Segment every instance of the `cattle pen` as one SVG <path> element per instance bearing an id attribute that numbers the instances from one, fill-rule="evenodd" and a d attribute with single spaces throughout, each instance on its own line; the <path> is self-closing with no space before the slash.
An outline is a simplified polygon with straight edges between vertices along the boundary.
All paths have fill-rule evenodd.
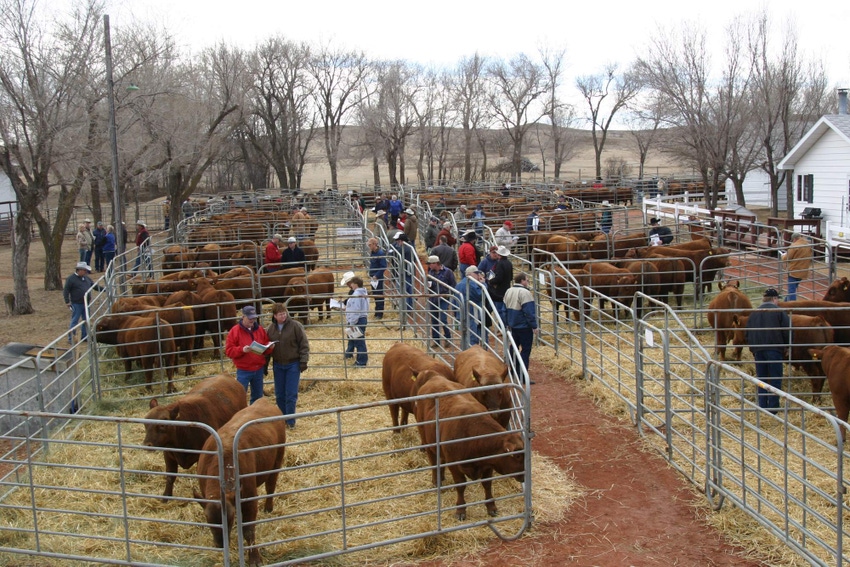
<path id="1" fill-rule="evenodd" d="M 780 414 L 768 415 L 755 404 L 756 379 L 748 372 L 751 360 L 721 362 L 712 357 L 713 333 L 705 326 L 706 296 L 687 285 L 680 309 L 638 289 L 629 302 L 587 287 L 571 276 L 556 286 L 557 267 L 569 275 L 578 265 L 552 256 L 535 265 L 518 250 L 512 257 L 515 267 L 531 273 L 541 327 L 537 351 L 612 394 L 644 437 L 687 479 L 702 488 L 715 508 L 732 502 L 811 564 L 840 565 L 846 562 L 843 427 L 799 373 L 790 374 Z M 316 361 L 304 376 L 299 408 L 322 408 L 298 412 L 299 426 L 291 435 L 276 498 L 287 502 L 257 520 L 257 543 L 266 564 L 287 564 L 386 547 L 405 560 L 439 554 L 448 541 L 464 532 L 493 530 L 506 539 L 521 536 L 545 495 L 534 491 L 538 476 L 562 480 L 552 466 L 527 452 L 527 468 L 535 480 L 500 479 L 495 487 L 500 515 L 487 518 L 482 501 L 470 502 L 470 515 L 464 523 L 453 518 L 453 494 L 429 486 L 427 465 L 413 426 L 398 434 L 392 433 L 377 379 L 380 356 L 398 341 L 414 344 L 449 363 L 470 338 L 462 316 L 449 314 L 457 345 L 431 345 L 426 273 L 398 257 L 388 273 L 387 299 L 393 314 L 369 326 L 370 365 L 365 369 L 354 368 L 343 359 L 345 325 L 337 312 L 320 321 L 316 313 L 308 314 Z M 66 348 L 64 335 L 43 351 L 30 381 L 38 393 L 7 405 L 1 416 L 9 424 L 4 457 L 2 552 L 55 560 L 108 562 L 115 564 L 242 564 L 246 555 L 235 530 L 223 552 L 214 548 L 191 491 L 197 477 L 193 471 L 179 471 L 174 497 L 159 503 L 164 482 L 160 453 L 142 446 L 141 434 L 150 397 L 168 397 L 162 359 L 156 366 L 152 393 L 146 393 L 141 373 L 125 371 L 113 348 L 94 339 Z M 349 269 L 366 275 L 365 241 L 372 223 L 341 202 L 316 235 L 320 267 L 333 273 L 335 282 Z M 743 290 L 754 298 L 783 271 L 768 247 L 758 250 L 730 248 L 724 276 L 744 281 Z M 173 365 L 175 386 L 182 392 L 199 378 L 233 369 L 208 335 L 188 365 L 180 357 Z M 107 290 L 87 305 L 89 325 L 95 329 L 117 298 L 132 293 L 129 271 L 107 273 Z M 257 254 L 241 266 L 252 272 L 234 291 L 233 307 L 255 300 L 265 314 L 271 300 L 263 297 Z M 814 299 L 836 275 L 828 248 L 818 241 L 820 262 L 800 292 Z M 509 385 L 516 407 L 512 427 L 529 436 L 527 377 L 514 375 Z M 494 352 L 509 360 L 514 348 L 505 330 L 497 325 L 491 338 Z M 636 230 L 635 211 L 620 207 L 613 234 Z M 154 237 L 154 268 L 159 276 L 167 243 Z M 243 225 L 241 234 L 217 242 L 229 246 L 255 238 Z M 262 239 L 282 230 L 282 224 L 269 223 L 261 229 Z M 58 505 L 50 500 L 51 492 L 70 495 Z M 416 206 L 424 218 L 432 205 L 421 200 Z M 362 227 L 359 241 L 350 239 L 353 223 Z M 440 293 L 458 303 L 464 299 L 445 288 Z M 392 255 L 386 234 L 375 233 Z M 311 515 L 320 527 L 302 528 Z M 600 297 L 617 308 L 600 310 Z M 198 213 L 192 223 L 202 225 L 205 217 Z M 47 373 L 54 360 L 62 369 Z M 53 373 L 62 378 L 42 384 Z M 505 207 L 505 217 L 518 215 Z"/>

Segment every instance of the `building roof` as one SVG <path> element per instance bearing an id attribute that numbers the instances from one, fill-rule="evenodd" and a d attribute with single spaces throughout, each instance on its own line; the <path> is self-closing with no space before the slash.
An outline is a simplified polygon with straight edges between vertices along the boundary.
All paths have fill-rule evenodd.
<path id="1" fill-rule="evenodd" d="M 828 130 L 832 130 L 842 138 L 850 145 L 850 114 L 837 114 L 833 115 L 825 115 L 818 120 L 802 138 L 791 150 L 779 164 L 777 169 L 793 170 L 797 162 L 806 155 L 806 154 Z"/>

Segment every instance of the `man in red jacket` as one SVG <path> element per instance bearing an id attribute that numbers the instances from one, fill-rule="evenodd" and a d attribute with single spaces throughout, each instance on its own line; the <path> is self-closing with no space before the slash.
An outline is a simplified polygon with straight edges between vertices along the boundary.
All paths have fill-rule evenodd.
<path id="1" fill-rule="evenodd" d="M 250 385 L 250 404 L 263 396 L 263 378 L 266 361 L 266 354 L 271 354 L 273 347 L 265 329 L 258 322 L 258 315 L 254 306 L 245 306 L 242 310 L 241 320 L 228 331 L 225 346 L 225 353 L 233 362 L 236 367 L 236 380 L 248 391 Z M 250 347 L 255 342 L 268 347 L 259 353 Z"/>
<path id="2" fill-rule="evenodd" d="M 474 243 L 477 238 L 476 232 L 472 229 L 468 231 L 461 237 L 463 241 L 458 250 L 458 257 L 460 273 L 465 274 L 467 268 L 471 266 L 477 266 L 477 255 Z"/>

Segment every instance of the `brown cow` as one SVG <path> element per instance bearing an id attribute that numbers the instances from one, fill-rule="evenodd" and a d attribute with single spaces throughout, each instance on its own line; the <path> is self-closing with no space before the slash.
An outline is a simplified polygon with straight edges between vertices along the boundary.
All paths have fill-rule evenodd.
<path id="1" fill-rule="evenodd" d="M 488 515 L 496 516 L 498 512 L 493 499 L 491 476 L 494 472 L 513 475 L 520 482 L 524 481 L 525 460 L 524 455 L 524 440 L 519 432 L 509 432 L 492 417 L 486 413 L 487 409 L 470 394 L 465 392 L 463 386 L 439 376 L 432 376 L 418 389 L 418 394 L 423 396 L 448 392 L 454 394 L 439 397 L 439 407 L 434 398 L 426 398 L 416 403 L 415 414 L 422 444 L 425 448 L 432 467 L 432 482 L 437 485 L 436 451 L 440 450 L 441 462 L 440 478 L 444 477 L 442 467 L 448 466 L 457 492 L 456 518 L 462 521 L 466 519 L 466 504 L 464 496 L 467 479 L 481 479 L 484 490 Z M 439 421 L 439 439 L 437 435 Z"/>
<path id="2" fill-rule="evenodd" d="M 293 268 L 288 268 L 274 272 L 258 274 L 257 279 L 260 297 L 266 299 L 280 300 L 286 296 L 286 287 L 292 277 L 306 277 L 306 272 L 304 268 L 298 267 Z"/>
<path id="3" fill-rule="evenodd" d="M 843 277 L 832 282 L 826 292 L 823 298 L 824 301 L 837 302 L 850 302 L 850 281 L 847 277 Z"/>
<path id="4" fill-rule="evenodd" d="M 559 305 L 563 305 L 568 320 L 571 312 L 576 321 L 580 320 L 581 316 L 581 310 L 583 310 L 585 305 L 580 300 L 579 289 L 570 287 L 572 282 L 568 278 L 565 270 L 559 266 L 555 266 L 552 270 L 553 284 L 554 288 L 553 309 L 557 314 Z M 576 280 L 579 287 L 583 287 L 590 286 L 590 277 L 588 271 L 581 269 L 572 269 L 568 271 Z"/>
<path id="5" fill-rule="evenodd" d="M 299 246 L 304 253 L 306 270 L 311 271 L 316 269 L 319 256 L 319 252 L 314 240 L 307 239 L 301 242 Z"/>
<path id="6" fill-rule="evenodd" d="M 221 336 L 229 331 L 232 322 L 236 317 L 236 298 L 232 293 L 209 286 L 207 280 L 199 280 L 198 293 L 201 299 L 204 310 L 203 315 L 206 331 L 210 333 L 215 348 L 221 347 Z M 202 344 L 202 336 L 200 342 L 199 349 Z"/>
<path id="7" fill-rule="evenodd" d="M 475 345 L 456 355 L 454 366 L 454 380 L 468 388 L 497 385 L 506 383 L 508 375 L 508 367 L 494 354 L 485 350 L 479 345 Z M 473 396 L 491 412 L 494 412 L 494 418 L 505 428 L 510 421 L 512 405 L 509 390 L 504 388 L 473 392 Z"/>
<path id="8" fill-rule="evenodd" d="M 850 366 L 850 348 L 831 345 L 823 348 L 815 348 L 809 349 L 809 353 L 820 361 L 826 377 L 838 419 L 846 422 L 850 411 L 850 382 L 847 371 Z M 841 427 L 841 434 L 842 440 L 846 440 L 846 427 Z"/>
<path id="9" fill-rule="evenodd" d="M 174 336 L 176 351 L 182 351 L 185 363 L 184 375 L 195 373 L 192 364 L 195 337 L 196 333 L 195 316 L 191 306 L 186 306 L 181 303 L 171 302 L 168 309 L 156 307 L 150 307 L 142 303 L 134 304 L 131 300 L 135 298 L 118 298 L 124 301 L 116 301 L 112 307 L 112 313 L 123 313 L 144 311 L 144 316 L 153 316 L 168 322 L 171 326 Z"/>
<path id="10" fill-rule="evenodd" d="M 102 318 L 96 325 L 96 338 L 98 342 L 116 346 L 117 356 L 124 360 L 125 372 L 131 372 L 133 360 L 137 360 L 144 372 L 147 391 L 152 391 L 153 367 L 164 367 L 167 378 L 167 392 L 175 392 L 173 382 L 175 347 L 173 330 L 170 324 L 153 316 L 144 317 L 129 315 L 110 315 Z"/>
<path id="11" fill-rule="evenodd" d="M 811 300 L 798 300 L 794 301 L 780 301 L 778 305 L 791 313 L 795 313 L 813 316 L 820 315 L 828 323 L 833 327 L 835 343 L 841 345 L 850 345 L 850 303 L 836 303 L 827 301 Z"/>
<path id="12" fill-rule="evenodd" d="M 182 397 L 167 406 L 160 406 L 156 398 L 150 400 L 150 410 L 144 418 L 149 420 L 195 422 L 203 423 L 217 430 L 230 420 L 238 411 L 247 407 L 245 390 L 234 377 L 226 374 L 221 374 L 201 381 L 192 388 Z M 179 426 L 172 424 L 151 423 L 145 425 L 145 438 L 143 442 L 145 446 L 164 450 L 165 468 L 167 473 L 165 490 L 162 496 L 171 497 L 178 467 L 188 469 L 199 461 L 199 452 L 210 435 L 207 430 L 199 427 Z"/>
<path id="13" fill-rule="evenodd" d="M 724 288 L 721 281 L 718 285 L 722 291 L 708 305 L 707 319 L 709 324 L 715 331 L 715 352 L 721 361 L 726 360 L 726 344 L 731 341 L 735 347 L 734 356 L 735 360 L 741 361 L 743 346 L 746 342 L 743 331 L 736 331 L 733 327 L 733 315 L 748 315 L 752 309 L 752 305 L 748 297 L 739 288 L 741 283 L 737 280 L 727 283 Z"/>
<path id="14" fill-rule="evenodd" d="M 280 409 L 267 398 L 260 398 L 248 407 L 237 412 L 218 432 L 222 445 L 223 455 L 224 487 L 218 482 L 221 471 L 217 453 L 218 449 L 215 437 L 211 436 L 205 441 L 198 463 L 200 491 L 196 490 L 194 494 L 204 511 L 206 521 L 210 526 L 214 542 L 220 548 L 224 546 L 223 519 L 229 534 L 235 521 L 237 496 L 234 489 L 238 483 L 243 526 L 242 536 L 249 551 L 249 565 L 258 567 L 261 563 L 260 551 L 253 547 L 255 542 L 255 523 L 258 513 L 257 487 L 265 483 L 266 493 L 264 512 L 271 512 L 273 508 L 273 498 L 280 468 L 283 461 L 286 438 L 286 427 L 283 419 L 249 425 L 241 432 L 238 448 L 238 466 L 239 478 L 235 478 L 235 465 L 233 461 L 234 437 L 237 431 L 249 422 L 265 418 L 282 416 Z M 221 503 L 223 495 L 226 507 L 223 514 Z"/>
<path id="15" fill-rule="evenodd" d="M 599 299 L 600 309 L 604 310 L 606 301 L 605 296 L 610 298 L 629 307 L 631 306 L 637 280 L 635 276 L 628 270 L 624 268 L 619 268 L 608 262 L 591 262 L 582 267 L 590 274 L 591 287 L 600 293 Z"/>
<path id="16" fill-rule="evenodd" d="M 429 370 L 450 380 L 454 380 L 454 372 L 449 366 L 442 362 L 429 356 L 424 352 L 414 347 L 401 343 L 397 343 L 388 350 L 383 359 L 382 374 L 382 384 L 387 401 L 416 396 L 415 387 L 417 376 Z M 409 414 L 414 413 L 414 402 L 402 402 L 388 405 L 395 434 L 401 432 L 400 426 L 408 425 Z"/>

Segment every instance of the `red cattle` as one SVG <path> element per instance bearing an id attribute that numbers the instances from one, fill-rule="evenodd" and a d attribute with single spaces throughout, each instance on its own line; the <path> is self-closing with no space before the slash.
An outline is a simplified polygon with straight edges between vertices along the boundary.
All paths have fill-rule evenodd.
<path id="1" fill-rule="evenodd" d="M 580 310 L 584 310 L 584 306 L 581 302 L 578 288 L 571 287 L 571 280 L 569 280 L 564 269 L 556 265 L 551 272 L 553 278 L 554 296 L 552 300 L 553 304 L 553 309 L 557 314 L 559 305 L 563 305 L 568 319 L 571 313 L 576 321 L 580 320 L 581 315 Z M 573 269 L 568 271 L 576 280 L 579 287 L 590 286 L 590 275 L 586 270 L 580 269 Z"/>
<path id="2" fill-rule="evenodd" d="M 182 397 L 167 406 L 161 406 L 154 397 L 150 402 L 150 410 L 144 418 L 149 420 L 195 422 L 203 423 L 217 430 L 230 420 L 237 412 L 247 407 L 245 390 L 234 377 L 225 373 L 205 379 L 197 384 Z M 164 450 L 165 467 L 167 475 L 164 496 L 171 497 L 178 467 L 188 469 L 199 461 L 199 453 L 210 434 L 203 428 L 160 423 L 145 424 L 145 446 Z"/>
<path id="3" fill-rule="evenodd" d="M 225 290 L 220 290 L 210 286 L 206 280 L 199 280 L 198 294 L 202 302 L 205 330 L 210 333 L 215 348 L 221 347 L 221 336 L 227 333 L 237 316 L 236 299 L 233 294 Z M 204 337 L 200 336 L 196 344 L 200 348 Z"/>
<path id="4" fill-rule="evenodd" d="M 175 392 L 172 381 L 174 370 L 175 344 L 173 331 L 171 325 L 165 321 L 152 316 L 145 317 L 129 315 L 109 315 L 101 319 L 96 326 L 96 338 L 98 342 L 115 346 L 119 358 L 123 359 L 126 373 L 131 371 L 133 361 L 138 361 L 144 372 L 147 392 L 152 390 L 153 369 L 158 366 L 164 368 L 167 376 L 167 392 Z"/>
<path id="5" fill-rule="evenodd" d="M 734 359 L 741 361 L 743 346 L 746 342 L 743 331 L 736 331 L 733 327 L 733 316 L 738 315 L 748 315 L 752 309 L 752 305 L 749 299 L 739 288 L 740 282 L 736 280 L 723 286 L 722 281 L 718 285 L 722 291 L 708 305 L 707 319 L 709 324 L 715 331 L 715 352 L 721 361 L 726 360 L 726 344 L 731 341 L 735 347 Z"/>
<path id="6" fill-rule="evenodd" d="M 448 392 L 453 394 L 440 397 L 437 403 L 433 397 L 416 402 L 415 413 L 422 444 L 425 448 L 432 467 L 432 481 L 437 485 L 436 450 L 440 450 L 441 462 L 440 478 L 444 477 L 442 467 L 448 466 L 457 492 L 456 517 L 461 521 L 466 519 L 466 504 L 464 496 L 467 479 L 481 479 L 485 495 L 487 512 L 491 516 L 496 516 L 498 512 L 493 498 L 491 477 L 494 472 L 513 475 L 520 482 L 524 482 L 524 442 L 521 433 L 506 431 L 471 394 L 464 392 L 463 386 L 439 376 L 432 376 L 419 389 L 418 394 L 424 396 Z"/>
<path id="7" fill-rule="evenodd" d="M 820 315 L 828 323 L 832 326 L 834 333 L 834 339 L 836 344 L 843 345 L 850 345 L 850 303 L 836 303 L 828 301 L 810 300 L 798 300 L 794 301 L 783 301 L 779 302 L 779 306 L 789 311 L 789 313 L 795 313 L 813 316 Z"/>
<path id="8" fill-rule="evenodd" d="M 309 271 L 315 270 L 319 256 L 318 248 L 313 240 L 308 239 L 302 241 L 299 245 L 303 252 L 304 252 L 306 265 L 306 270 Z"/>
<path id="9" fill-rule="evenodd" d="M 810 354 L 820 360 L 825 374 L 836 411 L 836 416 L 846 423 L 850 409 L 850 376 L 847 371 L 850 366 L 850 348 L 837 346 L 827 346 L 823 348 L 810 348 Z M 841 427 L 841 434 L 842 440 L 846 440 L 846 427 Z"/>
<path id="10" fill-rule="evenodd" d="M 582 267 L 589 273 L 592 288 L 601 294 L 599 298 L 600 309 L 604 309 L 606 301 L 606 296 L 627 306 L 631 306 L 637 280 L 635 276 L 628 270 L 624 268 L 619 268 L 608 262 L 591 262 Z"/>
<path id="11" fill-rule="evenodd" d="M 843 277 L 831 283 L 824 296 L 823 300 L 833 302 L 850 302 L 850 281 L 847 277 Z"/>
<path id="12" fill-rule="evenodd" d="M 195 317 L 191 306 L 173 302 L 168 305 L 169 308 L 149 307 L 142 304 L 135 305 L 129 301 L 116 301 L 112 307 L 112 313 L 122 313 L 144 311 L 144 315 L 156 317 L 170 324 L 174 336 L 175 348 L 183 353 L 185 364 L 184 376 L 194 373 L 192 363 L 196 330 Z"/>
<path id="13" fill-rule="evenodd" d="M 295 268 L 288 268 L 274 272 L 258 274 L 257 280 L 258 284 L 260 297 L 266 299 L 280 300 L 285 297 L 287 284 L 294 277 L 306 277 L 307 273 L 304 268 L 297 267 Z"/>
<path id="14" fill-rule="evenodd" d="M 271 512 L 273 508 L 273 496 L 284 455 L 286 436 L 285 420 L 281 419 L 249 425 L 241 433 L 238 446 L 238 479 L 233 459 L 235 434 L 244 425 L 252 421 L 273 417 L 282 416 L 280 409 L 267 398 L 260 398 L 248 407 L 237 412 L 218 432 L 222 444 L 223 462 L 219 463 L 217 442 L 212 435 L 205 441 L 198 463 L 200 491 L 193 492 L 204 511 L 206 521 L 210 526 L 214 542 L 219 547 L 223 547 L 224 540 L 222 526 L 223 518 L 229 534 L 235 521 L 237 496 L 234 489 L 238 484 L 243 526 L 243 538 L 249 550 L 249 565 L 258 567 L 261 563 L 260 551 L 253 547 L 255 542 L 255 526 L 258 510 L 257 487 L 265 483 L 266 493 L 264 512 Z M 218 481 L 223 466 L 224 487 Z M 221 498 L 225 497 L 226 509 L 222 511 Z"/>
<path id="15" fill-rule="evenodd" d="M 387 400 L 395 400 L 416 395 L 415 387 L 417 375 L 421 375 L 424 371 L 429 370 L 450 380 L 454 380 L 454 373 L 450 367 L 444 363 L 429 356 L 424 352 L 414 347 L 401 343 L 397 343 L 388 350 L 383 359 L 382 374 L 382 385 Z M 409 414 L 414 412 L 414 402 L 401 402 L 388 405 L 394 432 L 400 433 L 400 427 L 408 424 Z"/>
<path id="16" fill-rule="evenodd" d="M 484 349 L 478 344 L 456 355 L 454 366 L 454 380 L 468 388 L 504 384 L 508 377 L 508 367 L 494 354 Z M 493 414 L 495 418 L 504 428 L 510 421 L 512 405 L 509 390 L 504 388 L 473 392 L 473 396 Z"/>

